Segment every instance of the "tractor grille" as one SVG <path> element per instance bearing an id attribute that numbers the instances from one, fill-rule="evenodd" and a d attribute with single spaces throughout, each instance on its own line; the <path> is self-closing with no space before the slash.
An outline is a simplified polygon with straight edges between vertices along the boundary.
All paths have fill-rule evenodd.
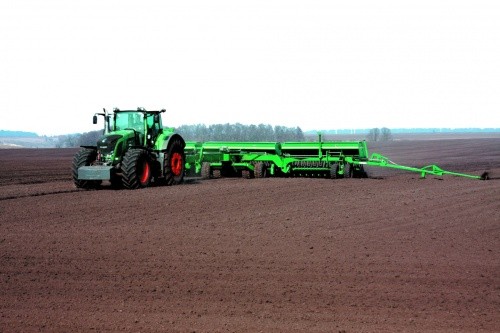
<path id="1" fill-rule="evenodd" d="M 101 138 L 98 142 L 97 147 L 101 154 L 106 155 L 111 154 L 114 152 L 117 141 L 123 136 L 120 135 L 111 135 Z"/>

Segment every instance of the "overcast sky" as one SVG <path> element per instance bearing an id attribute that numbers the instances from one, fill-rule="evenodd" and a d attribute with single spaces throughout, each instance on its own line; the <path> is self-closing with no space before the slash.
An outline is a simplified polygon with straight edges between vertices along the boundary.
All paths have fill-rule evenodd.
<path id="1" fill-rule="evenodd" d="M 299 126 L 304 130 L 386 127 L 393 128 L 434 127 L 500 127 L 500 1 L 244 1 L 87 0 L 83 1 L 51 0 L 0 1 L 0 129 L 32 131 L 49 135 L 89 131 L 97 128 L 91 122 L 93 114 L 105 108 L 134 109 L 138 106 L 153 110 L 165 108 L 164 125 L 232 123 Z"/>

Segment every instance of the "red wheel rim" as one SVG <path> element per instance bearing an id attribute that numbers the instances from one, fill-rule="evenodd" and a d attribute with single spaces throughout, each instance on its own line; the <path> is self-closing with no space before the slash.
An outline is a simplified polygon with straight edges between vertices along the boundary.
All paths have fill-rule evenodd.
<path id="1" fill-rule="evenodd" d="M 143 184 L 147 183 L 148 180 L 150 175 L 150 170 L 149 163 L 146 161 L 144 161 L 142 168 L 142 175 L 141 173 L 140 180 L 141 184 Z"/>
<path id="2" fill-rule="evenodd" d="M 181 175 L 183 163 L 182 155 L 176 152 L 175 151 L 172 155 L 171 160 L 171 167 L 172 173 L 176 176 L 177 176 Z"/>

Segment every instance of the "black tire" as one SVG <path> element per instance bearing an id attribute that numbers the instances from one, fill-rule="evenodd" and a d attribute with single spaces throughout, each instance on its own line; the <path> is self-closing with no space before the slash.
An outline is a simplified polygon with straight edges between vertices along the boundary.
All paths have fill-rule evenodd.
<path id="1" fill-rule="evenodd" d="M 222 177 L 222 170 L 220 169 L 213 169 L 212 172 L 212 178 L 217 179 L 223 178 Z"/>
<path id="2" fill-rule="evenodd" d="M 268 176 L 268 172 L 267 167 L 263 162 L 257 162 L 254 167 L 254 177 L 257 178 L 265 178 Z"/>
<path id="3" fill-rule="evenodd" d="M 204 162 L 202 163 L 201 172 L 201 178 L 204 179 L 210 179 L 212 175 L 211 172 L 211 167 L 209 162 Z"/>
<path id="4" fill-rule="evenodd" d="M 125 154 L 123 158 L 122 165 L 122 183 L 125 188 L 130 189 L 136 189 L 146 187 L 150 184 L 152 174 L 152 170 L 149 156 L 146 150 L 140 149 L 129 149 Z"/>
<path id="5" fill-rule="evenodd" d="M 97 156 L 97 152 L 95 149 L 83 148 L 79 152 L 75 154 L 72 164 L 72 175 L 74 183 L 77 188 L 81 188 L 90 189 L 98 187 L 102 182 L 99 180 L 78 180 L 78 169 L 83 166 L 89 166 L 93 164 L 96 160 Z"/>
<path id="6" fill-rule="evenodd" d="M 343 177 L 346 178 L 344 179 L 351 178 L 353 174 L 353 168 L 352 164 L 348 163 L 345 163 L 344 168 L 344 173 Z"/>
<path id="7" fill-rule="evenodd" d="M 252 178 L 252 174 L 251 174 L 250 170 L 245 169 L 241 171 L 241 174 L 242 178 L 246 179 L 250 179 Z"/>
<path id="8" fill-rule="evenodd" d="M 367 173 L 364 169 L 363 165 L 359 165 L 359 168 L 354 170 L 353 171 L 353 178 L 368 178 L 368 174 Z"/>
<path id="9" fill-rule="evenodd" d="M 338 177 L 338 172 L 339 168 L 338 164 L 334 163 L 330 165 L 330 178 L 333 179 L 337 179 Z"/>
<path id="10" fill-rule="evenodd" d="M 179 138 L 175 138 L 170 144 L 166 155 L 164 161 L 164 176 L 166 185 L 176 185 L 182 183 L 183 181 L 185 170 L 185 158 L 184 147 L 181 140 Z"/>

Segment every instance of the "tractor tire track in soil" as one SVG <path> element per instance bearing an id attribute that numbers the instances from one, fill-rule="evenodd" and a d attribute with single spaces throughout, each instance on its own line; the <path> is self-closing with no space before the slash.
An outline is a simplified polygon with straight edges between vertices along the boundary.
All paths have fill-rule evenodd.
<path id="1" fill-rule="evenodd" d="M 377 145 L 369 150 L 382 153 L 398 163 L 416 166 L 436 164 L 448 170 L 480 174 L 487 169 L 495 180 L 483 181 L 447 176 L 418 179 L 420 175 L 390 170 L 379 170 L 378 178 L 337 180 L 293 178 L 190 180 L 181 186 L 153 187 L 136 191 L 103 189 L 90 191 L 74 189 L 69 169 L 75 149 L 0 150 L 0 332 L 136 331 L 147 332 L 461 332 L 496 332 L 500 326 L 500 181 L 500 139 L 488 139 L 403 141 Z"/>
<path id="2" fill-rule="evenodd" d="M 66 181 L 60 186 L 56 183 L 51 183 L 52 187 L 50 188 L 47 187 L 47 183 L 26 185 L 25 184 L 15 185 L 2 186 L 0 194 L 0 201 L 7 200 L 17 199 L 27 197 L 32 197 L 49 195 L 58 194 L 78 192 L 80 191 Z"/>

